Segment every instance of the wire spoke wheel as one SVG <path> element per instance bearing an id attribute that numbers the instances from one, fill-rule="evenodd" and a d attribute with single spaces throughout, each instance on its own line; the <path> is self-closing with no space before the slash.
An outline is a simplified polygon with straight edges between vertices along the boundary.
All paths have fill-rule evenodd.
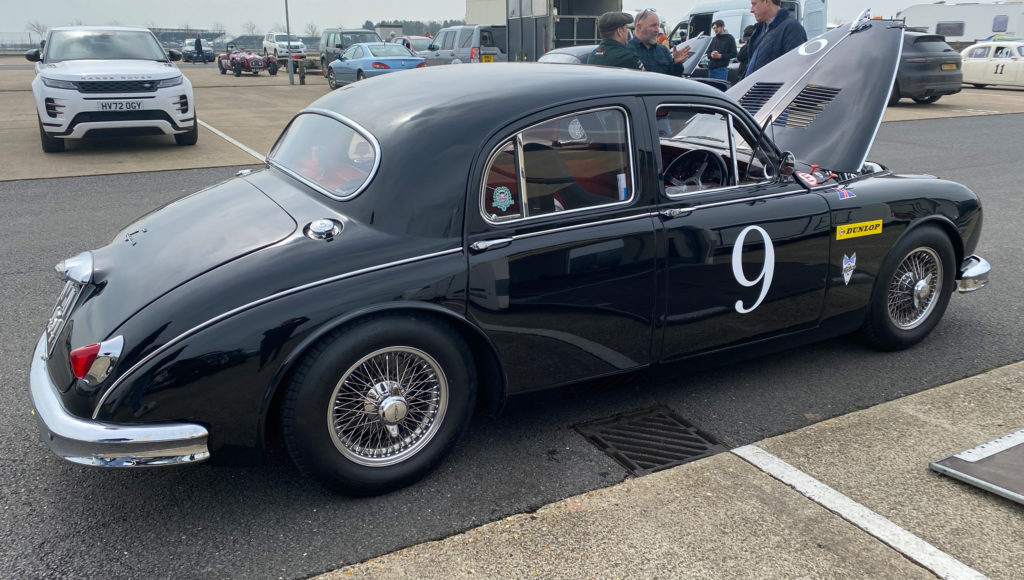
<path id="1" fill-rule="evenodd" d="M 361 358 L 344 373 L 331 394 L 327 418 L 334 444 L 343 455 L 357 464 L 377 467 L 397 464 L 418 453 L 434 437 L 443 421 L 448 406 L 449 386 L 440 364 L 426 352 L 406 345 L 377 350 Z"/>
<path id="2" fill-rule="evenodd" d="M 887 297 L 887 312 L 892 323 L 901 330 L 914 329 L 929 317 L 938 301 L 940 290 L 943 286 L 942 261 L 934 249 L 926 247 L 919 247 L 910 252 L 901 262 L 890 280 Z"/>

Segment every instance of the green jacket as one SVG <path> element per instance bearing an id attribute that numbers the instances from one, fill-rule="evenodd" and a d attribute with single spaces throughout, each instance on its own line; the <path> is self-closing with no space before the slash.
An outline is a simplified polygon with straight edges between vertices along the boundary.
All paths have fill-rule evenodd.
<path id="1" fill-rule="evenodd" d="M 596 65 L 611 66 L 643 70 L 643 66 L 637 55 L 630 50 L 624 45 L 613 39 L 606 38 L 601 40 L 600 44 L 591 54 L 587 64 Z"/>

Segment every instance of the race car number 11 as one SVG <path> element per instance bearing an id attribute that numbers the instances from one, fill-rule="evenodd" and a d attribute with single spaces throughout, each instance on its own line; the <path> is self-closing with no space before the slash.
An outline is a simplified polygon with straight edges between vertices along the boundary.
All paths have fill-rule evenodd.
<path id="1" fill-rule="evenodd" d="M 734 276 L 738 283 L 745 287 L 751 287 L 761 283 L 761 289 L 758 298 L 749 308 L 744 308 L 742 300 L 736 300 L 735 307 L 737 312 L 743 314 L 751 312 L 759 306 L 767 294 L 772 281 L 775 261 L 773 244 L 767 232 L 759 226 L 748 226 L 740 232 L 732 251 L 732 268 Z M 764 243 L 764 261 L 760 274 L 753 280 L 748 280 L 743 270 L 743 245 L 748 234 L 753 231 L 760 235 Z"/>

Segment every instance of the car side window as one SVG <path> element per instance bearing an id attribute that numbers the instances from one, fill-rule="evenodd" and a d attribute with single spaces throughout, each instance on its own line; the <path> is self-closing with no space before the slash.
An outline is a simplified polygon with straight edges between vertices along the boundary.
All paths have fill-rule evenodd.
<path id="1" fill-rule="evenodd" d="M 557 212 L 581 210 L 630 201 L 634 194 L 634 174 L 626 113 L 620 108 L 607 108 L 565 115 L 536 124 L 509 138 L 492 153 L 485 170 L 480 207 L 485 218 L 492 222 L 502 222 L 545 215 Z"/>
<path id="2" fill-rule="evenodd" d="M 742 124 L 729 113 L 721 110 L 669 105 L 657 108 L 656 121 L 660 143 L 664 192 L 671 197 L 724 188 L 763 182 L 769 177 L 766 167 L 770 166 L 764 152 L 753 146 L 754 138 L 746 136 L 741 132 Z"/>
<path id="3" fill-rule="evenodd" d="M 342 56 L 343 59 L 349 60 L 353 58 L 356 50 L 359 47 L 351 47 L 344 52 Z"/>
<path id="4" fill-rule="evenodd" d="M 458 46 L 461 48 L 467 48 L 471 47 L 473 35 L 473 30 L 474 29 L 470 28 L 460 30 L 458 40 Z"/>
<path id="5" fill-rule="evenodd" d="M 1017 49 L 1020 56 L 1024 57 L 1024 45 L 1020 46 L 1019 45 Z"/>
<path id="6" fill-rule="evenodd" d="M 1011 47 L 998 46 L 1000 47 L 996 47 L 995 52 L 993 58 L 1001 59 L 1012 58 L 1014 55 Z"/>
<path id="7" fill-rule="evenodd" d="M 445 35 L 441 49 L 448 50 L 453 48 L 455 40 L 455 31 L 448 31 Z"/>
<path id="8" fill-rule="evenodd" d="M 985 46 L 983 47 L 976 47 L 969 52 L 968 58 L 987 58 L 989 50 L 989 47 Z"/>

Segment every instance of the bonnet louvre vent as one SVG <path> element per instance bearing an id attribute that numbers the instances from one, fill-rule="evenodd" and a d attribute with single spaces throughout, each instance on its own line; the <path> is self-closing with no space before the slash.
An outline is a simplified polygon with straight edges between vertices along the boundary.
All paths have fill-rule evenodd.
<path id="1" fill-rule="evenodd" d="M 841 89 L 812 85 L 807 85 L 787 107 L 774 123 L 777 126 L 784 126 L 788 128 L 806 128 L 817 118 L 824 109 L 839 93 Z"/>
<path id="2" fill-rule="evenodd" d="M 762 107 L 783 85 L 783 83 L 755 83 L 739 101 L 740 105 L 742 106 L 752 115 L 756 114 Z"/>

